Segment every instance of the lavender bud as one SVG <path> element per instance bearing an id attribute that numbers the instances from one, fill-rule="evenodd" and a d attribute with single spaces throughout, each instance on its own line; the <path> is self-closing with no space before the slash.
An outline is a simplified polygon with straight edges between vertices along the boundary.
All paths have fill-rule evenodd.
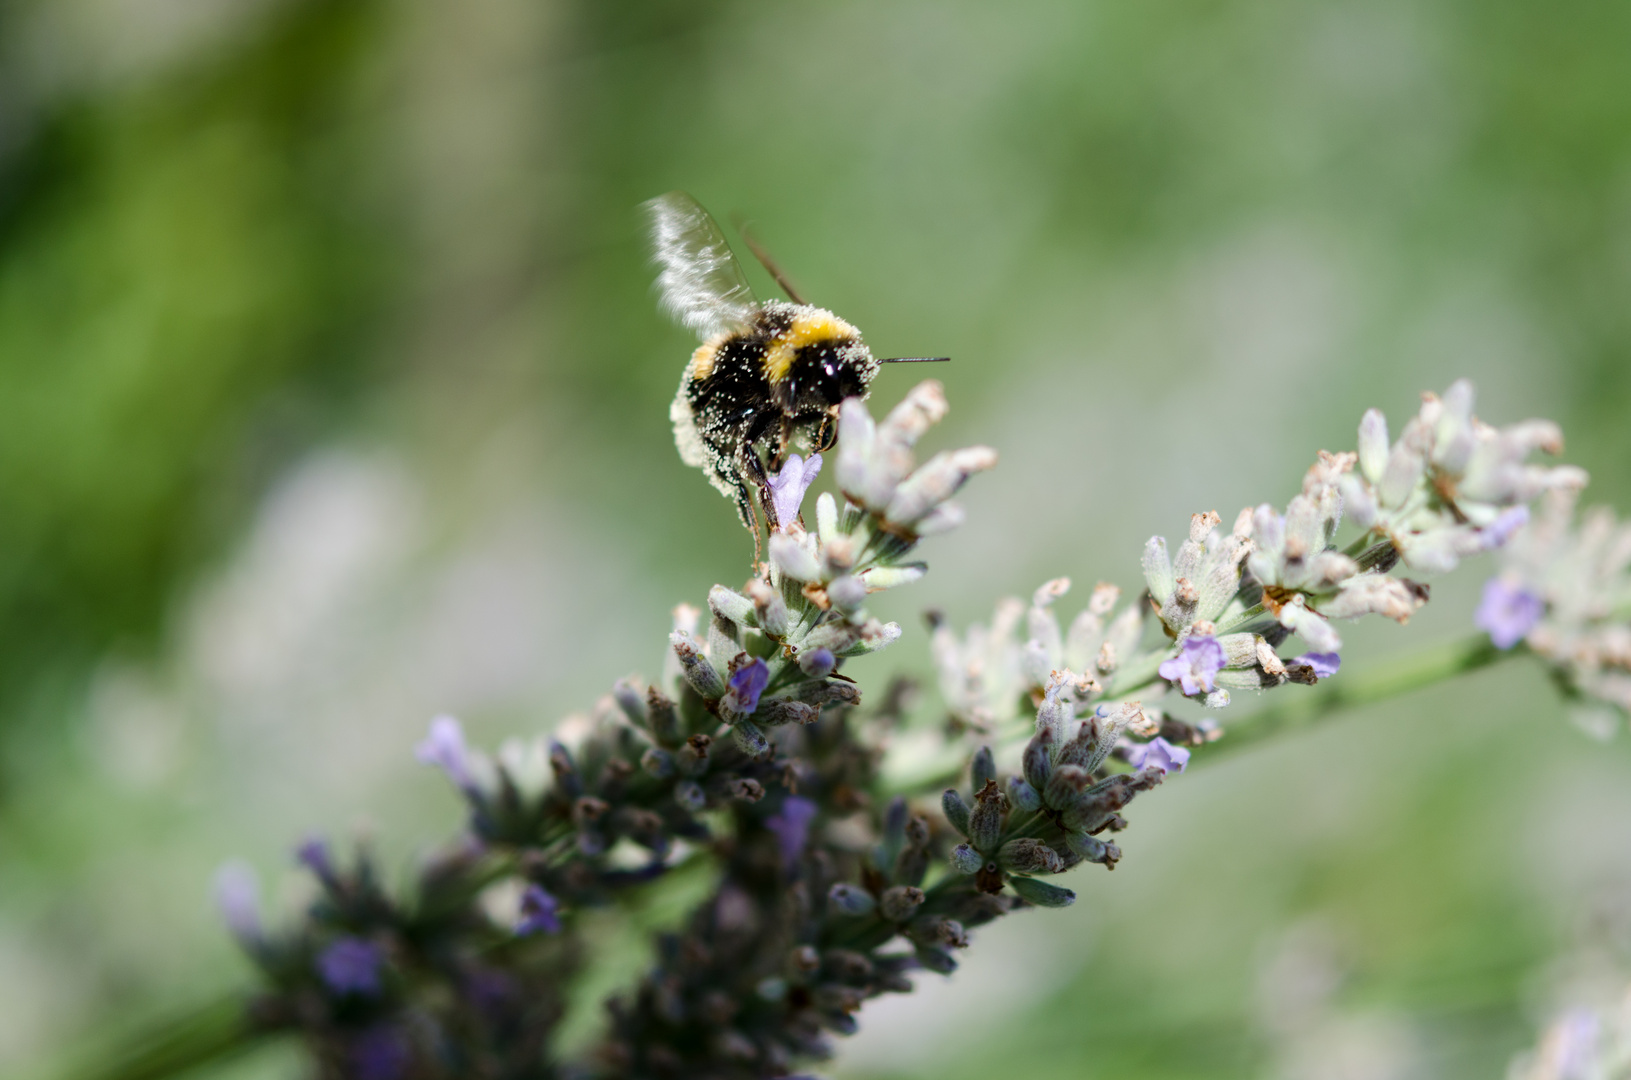
<path id="1" fill-rule="evenodd" d="M 1077 798 L 1092 781 L 1091 772 L 1080 766 L 1066 764 L 1055 770 L 1042 793 L 1045 804 L 1056 810 L 1063 810 L 1076 804 Z"/>
<path id="2" fill-rule="evenodd" d="M 748 803 L 756 803 L 764 797 L 765 791 L 762 785 L 756 780 L 745 778 L 731 778 L 725 785 L 726 792 L 731 798 Z"/>
<path id="3" fill-rule="evenodd" d="M 989 746 L 981 746 L 975 754 L 972 760 L 971 769 L 973 788 L 977 792 L 984 788 L 988 782 L 994 780 L 996 773 L 994 758 L 993 754 Z"/>
<path id="4" fill-rule="evenodd" d="M 839 535 L 839 523 L 837 503 L 830 493 L 824 493 L 818 497 L 816 514 L 818 533 L 823 546 Z"/>
<path id="5" fill-rule="evenodd" d="M 769 537 L 768 548 L 771 560 L 784 576 L 798 581 L 815 582 L 821 580 L 821 567 L 814 553 L 807 548 L 801 540 L 789 534 L 777 532 Z"/>
<path id="6" fill-rule="evenodd" d="M 827 595 L 834 606 L 847 613 L 857 612 L 864 606 L 867 594 L 867 586 L 858 578 L 847 574 L 834 579 L 827 587 Z"/>
<path id="7" fill-rule="evenodd" d="M 1059 908 L 1071 905 L 1076 897 L 1073 891 L 1039 880 L 1023 877 L 1015 877 L 1009 880 L 1009 884 L 1021 898 L 1038 907 Z"/>
<path id="8" fill-rule="evenodd" d="M 642 755 L 640 761 L 642 769 L 648 774 L 657 778 L 666 778 L 674 774 L 675 768 L 675 763 L 672 755 L 665 750 L 655 747 L 647 749 Z"/>
<path id="9" fill-rule="evenodd" d="M 736 745 L 751 758 L 757 758 L 768 753 L 770 749 L 769 742 L 761 729 L 751 721 L 741 719 L 731 729 Z"/>
<path id="10" fill-rule="evenodd" d="M 970 815 L 968 835 L 975 848 L 984 853 L 995 852 L 1001 833 L 1003 820 L 1006 809 L 1006 799 L 997 787 L 994 780 L 988 780 L 985 785 L 976 795 L 976 805 Z"/>
<path id="11" fill-rule="evenodd" d="M 879 909 L 884 918 L 896 922 L 904 921 L 912 917 L 925 900 L 925 894 L 921 889 L 906 885 L 898 885 L 886 890 L 879 902 Z"/>
<path id="12" fill-rule="evenodd" d="M 614 685 L 612 692 L 614 699 L 629 721 L 637 727 L 644 728 L 648 727 L 648 710 L 645 691 L 636 677 L 628 676 L 617 681 Z"/>
<path id="13" fill-rule="evenodd" d="M 1060 857 L 1051 847 L 1036 838 L 1021 838 L 1006 842 L 998 852 L 998 861 L 1003 869 L 1024 873 L 1057 873 L 1064 869 Z"/>
<path id="14" fill-rule="evenodd" d="M 1381 411 L 1373 408 L 1367 411 L 1362 418 L 1358 431 L 1358 466 L 1365 478 L 1373 484 L 1379 483 L 1386 467 L 1389 450 L 1389 436 L 1386 418 Z"/>
<path id="15" fill-rule="evenodd" d="M 937 507 L 914 524 L 913 531 L 919 537 L 927 537 L 944 534 L 958 527 L 966 520 L 966 512 L 955 502 L 946 502 Z"/>
<path id="16" fill-rule="evenodd" d="M 942 807 L 944 815 L 955 830 L 964 835 L 968 835 L 971 815 L 970 808 L 955 789 L 946 789 L 942 796 Z"/>
<path id="17" fill-rule="evenodd" d="M 647 692 L 646 705 L 649 729 L 653 737 L 659 741 L 670 745 L 678 740 L 680 731 L 679 719 L 674 701 L 669 698 L 655 687 L 650 687 Z"/>
<path id="18" fill-rule="evenodd" d="M 709 590 L 708 603 L 714 614 L 739 626 L 752 624 L 756 619 L 755 605 L 750 599 L 722 585 L 716 584 Z"/>
<path id="19" fill-rule="evenodd" d="M 1152 536 L 1146 543 L 1142 559 L 1143 572 L 1151 595 L 1159 605 L 1165 606 L 1171 598 L 1175 588 L 1174 574 L 1165 539 L 1160 536 Z"/>
<path id="20" fill-rule="evenodd" d="M 965 843 L 956 846 L 951 853 L 950 860 L 953 867 L 957 872 L 966 875 L 972 875 L 981 870 L 985 863 L 985 859 L 969 845 Z"/>
<path id="21" fill-rule="evenodd" d="M 805 725 L 814 722 L 819 716 L 819 709 L 815 706 L 802 701 L 783 698 L 769 698 L 762 701 L 757 720 L 768 726 L 774 727 L 789 724 Z"/>
<path id="22" fill-rule="evenodd" d="M 683 780 L 675 785 L 674 792 L 676 802 L 685 809 L 693 813 L 699 812 L 705 808 L 707 801 L 705 792 L 699 784 L 692 780 Z"/>
<path id="23" fill-rule="evenodd" d="M 1011 802 L 1020 810 L 1026 812 L 1035 812 L 1043 806 L 1041 797 L 1037 789 L 1020 777 L 1009 777 L 1008 795 Z"/>
<path id="24" fill-rule="evenodd" d="M 865 890 L 850 884 L 840 883 L 832 886 L 828 894 L 829 902 L 842 914 L 856 917 L 870 915 L 876 909 L 876 900 Z"/>
<path id="25" fill-rule="evenodd" d="M 840 651 L 839 655 L 847 658 L 865 655 L 879 651 L 895 643 L 902 635 L 902 628 L 896 622 L 882 623 L 870 618 L 861 628 L 857 639 Z"/>
<path id="26" fill-rule="evenodd" d="M 881 591 L 916 582 L 926 574 L 926 564 L 917 562 L 894 566 L 875 566 L 864 571 L 859 576 L 870 592 Z"/>
<path id="27" fill-rule="evenodd" d="M 759 626 L 767 635 L 778 640 L 786 636 L 790 625 L 789 613 L 780 590 L 757 578 L 748 583 L 747 592 L 753 604 L 755 618 Z"/>
<path id="28" fill-rule="evenodd" d="M 830 650 L 821 648 L 803 650 L 798 656 L 798 664 L 801 671 L 808 676 L 815 679 L 822 679 L 831 674 L 836 667 L 836 659 Z"/>
<path id="29" fill-rule="evenodd" d="M 724 678 L 703 653 L 701 645 L 690 633 L 675 630 L 670 636 L 672 649 L 679 661 L 684 678 L 699 695 L 708 700 L 717 700 L 723 697 L 727 689 Z"/>
<path id="30" fill-rule="evenodd" d="M 944 975 L 949 975 L 955 972 L 958 962 L 950 952 L 937 946 L 919 946 L 916 951 L 916 957 L 921 966 L 930 971 Z"/>
<path id="31" fill-rule="evenodd" d="M 1045 788 L 1052 773 L 1052 756 L 1051 752 L 1054 735 L 1052 728 L 1041 727 L 1036 735 L 1028 743 L 1022 755 L 1022 770 L 1029 785 L 1039 791 Z"/>

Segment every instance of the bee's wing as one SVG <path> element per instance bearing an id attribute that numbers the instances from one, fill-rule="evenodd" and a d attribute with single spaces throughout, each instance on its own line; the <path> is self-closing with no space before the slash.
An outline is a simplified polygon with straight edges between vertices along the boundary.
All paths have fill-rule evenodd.
<path id="1" fill-rule="evenodd" d="M 662 309 L 705 340 L 721 332 L 741 329 L 750 323 L 759 305 L 720 229 L 704 208 L 684 192 L 670 192 L 643 204 L 650 219 L 654 259 L 661 268 L 657 281 Z"/>

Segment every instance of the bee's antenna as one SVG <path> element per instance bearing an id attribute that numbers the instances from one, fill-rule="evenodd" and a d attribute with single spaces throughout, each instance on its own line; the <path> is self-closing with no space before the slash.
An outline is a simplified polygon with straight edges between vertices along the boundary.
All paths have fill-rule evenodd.
<path id="1" fill-rule="evenodd" d="M 781 269 L 760 244 L 752 231 L 750 223 L 738 217 L 733 217 L 733 221 L 744 241 L 756 258 L 777 283 L 790 300 L 797 304 L 802 305 L 808 303 L 798 292 Z"/>
<path id="2" fill-rule="evenodd" d="M 951 361 L 951 357 L 902 357 L 898 358 L 883 358 L 876 361 L 881 364 L 896 363 L 946 362 Z"/>

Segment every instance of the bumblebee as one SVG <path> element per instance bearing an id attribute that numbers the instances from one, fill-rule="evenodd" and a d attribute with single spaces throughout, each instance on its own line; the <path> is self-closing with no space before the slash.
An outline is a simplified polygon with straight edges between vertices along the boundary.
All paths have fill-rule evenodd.
<path id="1" fill-rule="evenodd" d="M 759 537 L 754 494 L 771 530 L 779 525 L 769 490 L 769 473 L 779 470 L 795 444 L 824 452 L 836 441 L 839 404 L 847 397 L 865 397 L 882 363 L 945 360 L 937 357 L 875 359 L 852 324 L 803 300 L 748 233 L 743 238 L 790 300 L 758 301 L 719 228 L 711 216 L 688 194 L 673 192 L 646 202 L 662 309 L 703 339 L 686 366 L 670 414 L 680 455 L 685 464 L 701 468 L 713 486 L 734 503 L 744 524 Z"/>

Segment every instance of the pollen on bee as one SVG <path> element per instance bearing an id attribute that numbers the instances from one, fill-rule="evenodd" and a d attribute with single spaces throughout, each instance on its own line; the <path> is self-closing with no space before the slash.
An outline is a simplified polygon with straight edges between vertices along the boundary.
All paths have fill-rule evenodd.
<path id="1" fill-rule="evenodd" d="M 770 340 L 763 362 L 766 379 L 773 384 L 786 378 L 799 351 L 811 345 L 844 338 L 856 338 L 860 335 L 857 329 L 827 310 L 810 308 L 803 310 L 793 318 L 786 329 Z"/>
<path id="2" fill-rule="evenodd" d="M 720 349 L 731 336 L 728 332 L 711 338 L 694 351 L 689 367 L 690 379 L 699 380 L 707 378 L 713 370 Z"/>

